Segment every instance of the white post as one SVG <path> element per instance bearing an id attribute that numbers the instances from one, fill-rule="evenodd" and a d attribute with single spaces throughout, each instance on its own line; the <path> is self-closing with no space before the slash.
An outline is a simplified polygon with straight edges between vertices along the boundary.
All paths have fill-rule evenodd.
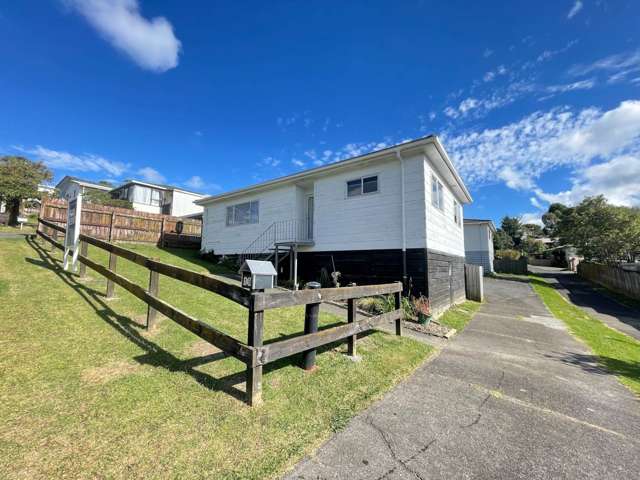
<path id="1" fill-rule="evenodd" d="M 82 194 L 77 194 L 79 195 L 68 202 L 67 217 L 67 224 L 64 242 L 64 247 L 63 266 L 64 270 L 69 270 L 70 264 L 73 271 L 77 270 L 77 261 L 79 250 L 79 240 L 81 220 Z M 69 257 L 71 253 L 71 263 Z"/>
<path id="2" fill-rule="evenodd" d="M 293 247 L 293 255 L 294 253 L 293 262 L 293 270 L 294 290 L 298 290 L 297 268 L 297 247 L 295 244 Z"/>

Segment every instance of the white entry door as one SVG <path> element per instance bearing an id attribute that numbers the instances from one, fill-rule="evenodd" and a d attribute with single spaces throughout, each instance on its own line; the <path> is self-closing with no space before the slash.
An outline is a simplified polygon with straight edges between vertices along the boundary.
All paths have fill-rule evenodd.
<path id="1" fill-rule="evenodd" d="M 314 197 L 310 195 L 307 199 L 307 219 L 306 217 L 307 225 L 307 238 L 312 241 L 313 235 L 314 211 Z"/>

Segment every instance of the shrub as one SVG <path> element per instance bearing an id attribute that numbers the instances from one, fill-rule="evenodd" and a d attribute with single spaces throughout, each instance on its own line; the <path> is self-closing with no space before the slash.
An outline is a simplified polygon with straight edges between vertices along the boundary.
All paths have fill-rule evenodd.
<path id="1" fill-rule="evenodd" d="M 502 250 L 498 250 L 494 253 L 496 258 L 505 259 L 509 259 L 518 260 L 521 256 L 521 252 L 511 249 L 506 249 Z"/>

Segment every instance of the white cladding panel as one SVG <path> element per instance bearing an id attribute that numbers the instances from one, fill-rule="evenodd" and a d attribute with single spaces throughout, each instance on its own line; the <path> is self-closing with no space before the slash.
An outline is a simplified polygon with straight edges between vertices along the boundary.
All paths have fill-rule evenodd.
<path id="1" fill-rule="evenodd" d="M 460 208 L 460 220 L 458 225 L 454 219 L 454 202 L 455 198 L 450 188 L 446 183 L 431 166 L 426 160 L 424 181 L 425 201 L 427 215 L 427 248 L 445 253 L 461 257 L 465 257 L 465 246 L 463 228 L 463 209 L 461 204 Z M 436 176 L 444 188 L 443 195 L 444 205 L 442 210 L 432 204 L 432 174 Z"/>
<path id="2" fill-rule="evenodd" d="M 489 251 L 489 227 L 485 224 L 465 224 L 464 227 L 465 251 Z"/>
<path id="3" fill-rule="evenodd" d="M 151 205 L 146 203 L 132 202 L 132 206 L 133 210 L 142 212 L 158 214 L 162 213 L 162 211 L 161 206 L 157 206 Z"/>
<path id="4" fill-rule="evenodd" d="M 241 253 L 261 234 L 274 222 L 295 219 L 297 214 L 296 205 L 296 185 L 284 185 L 270 190 L 242 195 L 210 204 L 205 206 L 203 218 L 203 227 L 202 250 L 207 251 L 213 251 L 217 254 L 236 254 Z M 259 222 L 255 224 L 226 226 L 226 207 L 255 200 L 259 200 Z"/>
<path id="5" fill-rule="evenodd" d="M 203 212 L 203 207 L 192 203 L 197 200 L 203 197 L 200 195 L 174 190 L 172 198 L 172 216 L 182 216 Z"/>

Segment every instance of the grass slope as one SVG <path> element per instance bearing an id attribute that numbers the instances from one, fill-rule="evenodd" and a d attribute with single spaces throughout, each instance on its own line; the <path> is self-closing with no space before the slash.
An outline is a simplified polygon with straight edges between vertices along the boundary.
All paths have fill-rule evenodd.
<path id="1" fill-rule="evenodd" d="M 349 361 L 343 345 L 324 348 L 318 356 L 318 369 L 310 375 L 296 366 L 297 357 L 265 368 L 263 387 L 264 406 L 249 409 L 243 402 L 244 364 L 225 356 L 170 320 L 161 318 L 157 329 L 147 333 L 141 326 L 147 307 L 140 301 L 116 286 L 117 299 L 108 301 L 104 299 L 105 280 L 89 270 L 90 279 L 83 281 L 60 270 L 60 251 L 56 251 L 53 259 L 24 240 L 0 240 L 0 339 L 3 354 L 0 361 L 0 479 L 32 478 L 273 478 L 314 449 L 349 420 L 421 364 L 431 349 L 413 340 L 377 332 L 362 338 L 357 349 L 362 362 Z M 245 339 L 247 310 L 211 293 L 162 276 L 159 296 L 181 309 L 238 338 Z M 303 307 L 266 312 L 265 335 L 267 340 L 302 331 Z M 206 264 L 197 261 L 192 252 L 160 250 L 149 246 L 135 245 L 130 248 L 167 262 L 202 271 Z M 148 271 L 120 258 L 117 271 L 146 286 Z M 88 255 L 106 265 L 107 255 L 91 246 Z M 322 313 L 321 325 L 333 324 L 339 319 Z"/>
<path id="2" fill-rule="evenodd" d="M 475 312 L 479 309 L 482 303 L 468 300 L 447 310 L 437 321 L 442 324 L 456 329 L 458 332 L 464 329 L 473 316 Z"/>
<path id="3" fill-rule="evenodd" d="M 564 321 L 572 333 L 587 344 L 599 358 L 602 365 L 619 378 L 621 382 L 640 396 L 640 342 L 629 336 L 611 328 L 586 313 L 581 309 L 568 301 L 550 284 L 536 276 L 529 276 L 534 289 L 554 316 Z"/>

